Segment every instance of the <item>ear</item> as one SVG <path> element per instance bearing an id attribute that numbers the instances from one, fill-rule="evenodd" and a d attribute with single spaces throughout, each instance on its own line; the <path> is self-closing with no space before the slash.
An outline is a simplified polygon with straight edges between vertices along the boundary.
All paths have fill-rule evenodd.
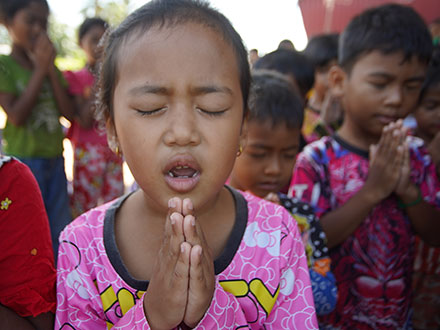
<path id="1" fill-rule="evenodd" d="M 348 76 L 346 72 L 339 66 L 335 65 L 330 68 L 328 75 L 329 84 L 331 93 L 334 97 L 339 98 L 343 97 L 344 95 L 345 89 L 345 85 L 348 78 Z"/>
<path id="2" fill-rule="evenodd" d="M 116 132 L 116 128 L 115 128 L 113 119 L 110 116 L 106 121 L 106 128 L 107 140 L 109 147 L 114 153 L 118 154 L 119 150 L 119 145 Z"/>
<path id="3" fill-rule="evenodd" d="M 247 117 L 243 119 L 239 140 L 239 146 L 243 147 L 241 148 L 244 149 L 245 149 L 247 143 L 248 125 L 248 121 Z"/>

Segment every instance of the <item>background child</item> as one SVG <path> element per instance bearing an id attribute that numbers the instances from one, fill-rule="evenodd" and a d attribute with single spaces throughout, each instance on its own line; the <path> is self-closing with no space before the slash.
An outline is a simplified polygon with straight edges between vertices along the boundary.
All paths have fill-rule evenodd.
<path id="1" fill-rule="evenodd" d="M 440 248 L 436 248 L 428 245 L 417 237 L 413 279 L 414 296 L 413 300 L 414 314 L 414 327 L 417 329 L 440 329 Z M 437 169 L 437 174 L 440 174 L 440 66 L 437 59 L 432 61 L 433 65 L 429 68 L 427 76 L 423 86 L 420 98 L 420 103 L 413 115 L 417 122 L 417 127 L 415 132 L 416 136 L 422 138 L 432 159 Z"/>
<path id="2" fill-rule="evenodd" d="M 47 35 L 47 23 L 49 12 L 48 3 L 44 0 L 2 0 L 0 4 L 1 22 L 6 26 L 12 41 L 12 49 L 10 55 L 0 55 L 0 104 L 7 114 L 7 120 L 3 135 L 3 144 L 5 153 L 16 157 L 29 166 L 39 184 L 49 219 L 54 250 L 57 254 L 59 233 L 71 219 L 67 191 L 67 182 L 64 170 L 64 161 L 62 155 L 63 148 L 62 144 L 63 134 L 59 118 L 62 115 L 69 119 L 73 119 L 73 108 L 65 89 L 65 82 L 54 64 L 55 50 Z"/>
<path id="3" fill-rule="evenodd" d="M 249 192 L 259 197 L 271 200 L 283 206 L 289 211 L 300 227 L 307 255 L 316 310 L 318 315 L 326 314 L 333 310 L 336 303 L 336 288 L 335 279 L 330 270 L 330 260 L 325 237 L 318 220 L 315 216 L 312 208 L 308 205 L 278 192 L 289 183 L 296 156 L 298 152 L 300 131 L 303 116 L 302 101 L 286 79 L 275 72 L 267 71 L 256 72 L 252 74 L 253 82 L 250 95 L 249 107 L 250 111 L 247 123 L 247 142 L 242 154 L 236 161 L 231 176 L 230 184 L 234 187 Z"/>
<path id="4" fill-rule="evenodd" d="M 331 328 L 358 329 L 411 329 L 411 277 L 414 258 L 414 231 L 431 244 L 440 244 L 440 187 L 434 166 L 420 140 L 413 138 L 406 139 L 406 133 L 399 118 L 403 118 L 416 106 L 429 59 L 432 51 L 432 43 L 425 24 L 415 11 L 408 7 L 393 4 L 371 9 L 354 18 L 341 35 L 339 53 L 339 67 L 334 67 L 330 73 L 332 92 L 341 99 L 344 111 L 344 121 L 336 136 L 323 138 L 307 146 L 298 157 L 294 172 L 291 193 L 314 206 L 327 237 L 333 268 L 338 287 L 338 301 L 334 312 L 321 318 L 322 323 Z"/>
<path id="5" fill-rule="evenodd" d="M 49 225 L 42 198 L 37 182 L 27 166 L 13 158 L 0 155 L 0 178 L 1 182 L 0 197 L 0 319 L 0 329 L 53 329 L 56 300 L 55 295 L 55 283 L 56 277 Z"/>
<path id="6" fill-rule="evenodd" d="M 304 122 L 302 130 L 304 137 L 308 144 L 326 135 L 331 135 L 340 124 L 342 116 L 342 110 L 338 101 L 334 99 L 329 91 L 328 74 L 331 67 L 337 63 L 338 51 L 338 44 L 339 34 L 322 34 L 314 37 L 310 39 L 303 54 L 314 64 L 314 82 L 313 89 L 308 94 L 307 101 L 307 105 L 305 109 Z"/>
<path id="7" fill-rule="evenodd" d="M 236 328 L 297 329 L 317 327 L 304 248 L 296 224 L 283 208 L 248 194 L 242 194 L 223 186 L 232 169 L 241 140 L 250 80 L 247 53 L 239 36 L 226 18 L 202 2 L 187 0 L 153 0 L 134 12 L 110 35 L 106 45 L 100 80 L 100 113 L 106 118 L 109 137 L 122 151 L 140 189 L 112 203 L 93 209 L 76 220 L 61 233 L 58 268 L 56 329 L 68 324 L 75 329 L 95 329 L 116 326 L 120 329 L 145 328 L 161 329 L 184 328 Z"/>
<path id="8" fill-rule="evenodd" d="M 106 134 L 98 129 L 97 124 L 93 117 L 95 106 L 94 76 L 97 70 L 97 62 L 100 56 L 98 46 L 99 42 L 107 27 L 107 23 L 100 18 L 87 18 L 79 28 L 79 44 L 86 54 L 87 58 L 87 64 L 82 70 L 75 72 L 65 72 L 65 77 L 69 84 L 69 93 L 75 96 L 76 111 L 77 115 L 70 128 L 67 136 L 71 140 L 74 152 L 73 191 L 71 198 L 72 212 L 75 217 L 94 207 L 100 203 L 107 202 L 122 195 L 124 191 L 124 185 L 122 171 L 122 159 L 109 148 L 107 141 Z"/>

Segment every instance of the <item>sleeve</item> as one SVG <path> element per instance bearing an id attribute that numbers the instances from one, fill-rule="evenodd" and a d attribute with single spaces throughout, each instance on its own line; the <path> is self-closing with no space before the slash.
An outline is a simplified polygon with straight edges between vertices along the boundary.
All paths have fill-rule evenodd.
<path id="1" fill-rule="evenodd" d="M 411 169 L 412 167 L 411 179 L 420 189 L 423 199 L 429 204 L 438 209 L 440 209 L 440 179 L 438 178 L 435 165 L 426 149 L 422 146 L 417 146 L 417 140 L 412 143 L 413 144 L 411 155 Z"/>
<path id="2" fill-rule="evenodd" d="M 24 317 L 37 315 L 48 312 L 55 312 L 55 287 L 56 275 L 54 265 L 54 260 L 49 225 L 44 205 L 38 185 L 33 175 L 27 166 L 16 160 L 12 160 L 1 167 L 1 181 L 0 200 L 1 204 L 0 211 L 0 252 L 0 303 Z"/>
<path id="3" fill-rule="evenodd" d="M 57 307 L 55 321 L 55 329 L 95 330 L 111 328 L 117 330 L 129 329 L 144 330 L 150 329 L 144 314 L 143 303 L 144 296 L 117 321 L 114 325 L 107 321 L 102 307 L 102 303 L 96 286 L 86 266 L 81 261 L 81 251 L 75 239 L 75 233 L 64 230 L 60 236 L 60 242 L 57 266 Z"/>
<path id="4" fill-rule="evenodd" d="M 17 90 L 15 85 L 14 82 L 15 80 L 11 71 L 11 68 L 9 64 L 8 66 L 8 57 L 6 56 L 0 56 L 0 92 L 13 94 L 17 94 Z"/>
<path id="5" fill-rule="evenodd" d="M 279 293 L 274 307 L 265 324 L 265 329 L 318 329 L 312 290 L 307 260 L 303 243 L 295 220 L 284 210 L 283 222 L 286 226 L 285 238 L 282 237 L 280 253 L 286 257 L 287 262 L 282 271 Z"/>
<path id="6" fill-rule="evenodd" d="M 327 186 L 325 176 L 320 174 L 321 169 L 318 166 L 309 155 L 310 151 L 304 151 L 299 154 L 294 168 L 292 180 L 288 192 L 289 197 L 295 197 L 313 207 L 317 216 L 320 217 L 331 210 L 331 194 L 325 187 Z"/>
<path id="7" fill-rule="evenodd" d="M 331 271 L 331 261 L 326 243 L 326 238 L 318 219 L 317 219 L 312 212 L 307 218 L 310 226 L 308 240 L 313 252 L 310 255 L 310 276 L 317 315 L 325 315 L 333 311 L 336 305 L 337 297 L 337 289 L 335 277 Z"/>

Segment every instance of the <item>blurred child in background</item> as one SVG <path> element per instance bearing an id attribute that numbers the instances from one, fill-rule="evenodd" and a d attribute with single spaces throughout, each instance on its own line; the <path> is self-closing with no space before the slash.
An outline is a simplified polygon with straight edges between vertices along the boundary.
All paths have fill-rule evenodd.
<path id="1" fill-rule="evenodd" d="M 95 80 L 100 54 L 98 44 L 108 25 L 102 18 L 86 18 L 79 28 L 78 36 L 79 44 L 86 54 L 87 61 L 86 65 L 82 70 L 75 72 L 67 71 L 64 76 L 69 83 L 69 93 L 75 97 L 76 113 L 75 119 L 72 123 L 67 135 L 72 144 L 74 154 L 73 165 L 73 192 L 71 198 L 72 213 L 75 217 L 96 206 L 101 203 L 109 201 L 122 195 L 124 191 L 124 185 L 122 171 L 122 159 L 117 151 L 113 152 L 109 147 L 104 129 L 99 130 L 93 116 L 95 107 Z"/>
<path id="2" fill-rule="evenodd" d="M 297 159 L 290 193 L 313 205 L 327 236 L 332 264 L 338 287 L 338 300 L 334 312 L 320 318 L 321 325 L 333 329 L 412 329 L 411 287 L 414 253 L 414 232 L 431 244 L 440 244 L 440 188 L 434 165 L 420 139 L 408 137 L 401 120 L 416 107 L 432 51 L 432 41 L 425 23 L 411 7 L 389 4 L 366 11 L 353 19 L 341 35 L 338 58 L 339 66 L 331 69 L 329 78 L 332 91 L 342 101 L 345 120 L 335 136 L 322 138 L 307 146 Z"/>
<path id="3" fill-rule="evenodd" d="M 440 329 L 440 248 L 436 248 L 427 244 L 417 236 L 416 241 L 416 253 L 414 267 L 413 282 L 414 296 L 413 300 L 414 314 L 414 328 L 423 330 Z M 428 72 L 427 77 L 422 88 L 419 105 L 414 113 L 417 124 L 415 135 L 422 139 L 432 160 L 436 167 L 438 177 L 440 177 L 440 67 L 439 58 L 434 58 Z"/>
<path id="4" fill-rule="evenodd" d="M 299 140 L 303 117 L 302 100 L 284 76 L 274 71 L 261 70 L 254 72 L 249 104 L 249 114 L 247 124 L 247 142 L 242 153 L 236 160 L 230 179 L 230 185 L 238 189 L 249 192 L 259 197 L 268 199 L 286 208 L 297 222 L 300 228 L 307 254 L 313 293 L 317 315 L 324 315 L 332 311 L 336 303 L 336 288 L 335 279 L 330 270 L 330 260 L 325 236 L 311 206 L 280 193 L 281 189 L 289 184 L 292 171 L 299 148 Z"/>
<path id="5" fill-rule="evenodd" d="M 338 51 L 338 34 L 324 34 L 313 37 L 308 43 L 304 53 L 314 66 L 314 82 L 313 89 L 307 94 L 307 104 L 305 110 L 304 122 L 302 130 L 305 140 L 309 143 L 319 139 L 323 136 L 330 135 L 336 130 L 341 123 L 342 111 L 340 104 L 331 94 L 329 90 L 328 74 L 331 67 L 337 63 Z"/>
<path id="6" fill-rule="evenodd" d="M 64 170 L 63 147 L 62 141 L 64 137 L 59 119 L 61 115 L 72 121 L 74 114 L 74 109 L 66 89 L 67 84 L 54 64 L 56 54 L 55 49 L 47 34 L 47 25 L 49 10 L 46 0 L 1 0 L 0 5 L 1 21 L 8 30 L 12 43 L 12 49 L 10 55 L 0 55 L 0 104 L 7 114 L 7 120 L 3 135 L 4 152 L 9 155 L 15 156 L 28 165 L 36 178 L 40 188 L 49 219 L 54 250 L 57 254 L 59 233 L 71 219 L 67 187 L 67 182 Z"/>

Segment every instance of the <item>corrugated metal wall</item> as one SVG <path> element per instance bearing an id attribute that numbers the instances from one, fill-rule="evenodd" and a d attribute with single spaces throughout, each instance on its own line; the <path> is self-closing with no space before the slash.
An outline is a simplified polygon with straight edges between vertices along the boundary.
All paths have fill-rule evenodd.
<path id="1" fill-rule="evenodd" d="M 301 9 L 307 34 L 309 38 L 317 34 L 328 32 L 341 32 L 348 23 L 352 17 L 368 8 L 381 5 L 388 3 L 397 3 L 411 6 L 420 13 L 427 23 L 429 23 L 440 16 L 440 0 L 376 0 L 299 0 L 299 5 Z"/>

